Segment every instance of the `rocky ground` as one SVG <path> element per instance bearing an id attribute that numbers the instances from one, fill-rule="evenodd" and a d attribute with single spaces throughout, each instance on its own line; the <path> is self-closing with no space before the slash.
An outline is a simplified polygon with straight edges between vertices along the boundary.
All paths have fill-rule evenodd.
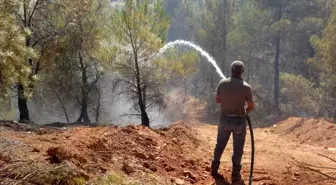
<path id="1" fill-rule="evenodd" d="M 216 182 L 209 175 L 209 168 L 217 133 L 217 126 L 198 123 L 188 124 L 181 121 L 173 124 L 168 129 L 153 130 L 139 126 L 128 126 L 124 127 L 110 126 L 103 126 L 89 127 L 81 126 L 61 128 L 30 126 L 7 122 L 0 124 L 0 184 L 121 184 L 159 184 L 198 184 L 202 185 L 219 184 L 230 184 L 230 178 L 232 143 L 229 144 L 222 158 L 221 172 L 225 178 Z M 296 184 L 300 185 L 317 184 L 336 184 L 336 125 L 322 119 L 312 119 L 290 118 L 269 128 L 255 129 L 255 139 L 256 151 L 254 177 L 253 184 Z M 243 163 L 244 167 L 242 172 L 246 185 L 248 180 L 250 157 L 250 143 L 248 134 Z"/>

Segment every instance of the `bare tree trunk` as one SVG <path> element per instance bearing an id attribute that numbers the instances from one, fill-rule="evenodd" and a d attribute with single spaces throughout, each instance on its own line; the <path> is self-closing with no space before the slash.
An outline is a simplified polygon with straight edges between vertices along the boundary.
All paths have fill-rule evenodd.
<path id="1" fill-rule="evenodd" d="M 148 115 L 146 111 L 146 102 L 144 99 L 144 98 L 146 95 L 142 93 L 146 93 L 142 91 L 141 84 L 140 68 L 139 68 L 137 52 L 135 48 L 133 48 L 134 56 L 135 57 L 134 59 L 136 71 L 136 82 L 138 98 L 138 102 L 141 114 L 141 123 L 143 126 L 150 127 L 150 123 Z"/>
<path id="2" fill-rule="evenodd" d="M 248 57 L 246 63 L 247 61 L 247 80 L 245 80 L 249 83 L 250 82 L 251 70 L 251 64 L 250 60 L 251 56 L 251 50 L 249 47 L 248 53 Z"/>
<path id="3" fill-rule="evenodd" d="M 30 120 L 30 118 L 27 103 L 27 98 L 24 96 L 25 90 L 22 84 L 19 81 L 17 89 L 18 91 L 18 107 L 20 114 L 20 122 L 29 122 Z M 29 30 L 32 26 L 32 17 L 33 17 L 39 3 L 39 0 L 37 0 L 30 13 L 28 9 L 28 3 L 30 2 L 24 1 L 23 2 L 23 21 L 22 19 L 25 28 L 29 28 Z M 31 65 L 32 69 L 31 75 L 39 73 L 38 72 L 38 68 L 41 66 L 37 65 L 35 71 L 34 68 L 32 59 L 28 59 L 27 63 L 28 62 Z M 31 46 L 30 37 L 31 36 L 26 36 L 25 40 L 26 42 L 26 46 L 29 47 Z"/>
<path id="4" fill-rule="evenodd" d="M 17 89 L 18 91 L 18 108 L 20 113 L 20 117 L 19 122 L 29 122 L 30 120 L 28 108 L 27 103 L 27 98 L 24 96 L 25 90 L 22 84 L 19 81 Z M 29 47 L 30 45 L 30 40 L 27 35 L 25 42 L 26 40 L 26 46 Z M 32 59 L 28 59 L 27 63 L 28 62 L 32 67 Z M 27 26 L 26 24 L 25 26 Z"/>
<path id="5" fill-rule="evenodd" d="M 274 65 L 274 72 L 275 70 L 274 79 L 274 107 L 278 113 L 279 111 L 279 90 L 280 92 L 279 85 L 279 80 L 280 72 L 279 67 L 280 49 L 281 40 L 280 31 L 278 31 L 278 33 L 276 37 L 275 36 L 276 46 L 276 51 Z M 280 21 L 282 17 L 282 3 L 281 3 L 278 10 L 277 21 Z"/>
<path id="6" fill-rule="evenodd" d="M 69 119 L 67 111 L 65 106 L 62 100 L 54 87 L 52 85 L 52 90 L 53 90 L 57 98 L 61 105 L 66 118 L 67 122 L 70 122 Z"/>
<path id="7" fill-rule="evenodd" d="M 77 122 L 81 122 L 83 120 L 84 123 L 91 123 L 91 122 L 88 115 L 88 106 L 86 98 L 82 97 L 81 108 L 81 113 L 78 119 L 77 118 Z"/>
<path id="8" fill-rule="evenodd" d="M 91 122 L 88 115 L 88 91 L 87 93 L 88 87 L 87 76 L 86 71 L 86 67 L 84 63 L 83 58 L 81 54 L 81 52 L 78 53 L 79 57 L 79 62 L 81 67 L 82 79 L 81 97 L 81 104 L 80 102 L 81 108 L 81 112 L 79 117 L 77 120 L 77 122 L 81 122 L 83 119 L 83 122 L 87 123 L 91 123 Z"/>
<path id="9" fill-rule="evenodd" d="M 147 108 L 147 101 L 146 103 L 147 97 L 147 93 L 146 95 L 147 91 L 147 86 L 145 82 L 142 92 L 143 97 L 142 101 L 143 99 L 144 110 L 148 109 Z"/>
<path id="10" fill-rule="evenodd" d="M 95 119 L 96 123 L 99 123 L 100 112 L 101 106 L 101 93 L 99 89 L 98 90 L 98 97 L 96 111 L 95 115 Z"/>
<path id="11" fill-rule="evenodd" d="M 232 14 L 236 12 L 236 0 L 232 0 L 232 7 L 231 5 L 232 9 L 231 12 Z"/>
<path id="12" fill-rule="evenodd" d="M 20 83 L 18 83 L 18 88 L 17 86 L 18 92 L 18 108 L 20 113 L 20 117 L 19 122 L 29 122 L 30 120 L 29 113 L 27 105 L 27 100 L 25 96 L 24 95 L 24 89 L 22 84 Z"/>
<path id="13" fill-rule="evenodd" d="M 223 27 L 223 38 L 222 42 L 223 56 L 223 60 L 221 68 L 221 69 L 224 74 L 227 70 L 226 69 L 226 49 L 227 41 L 226 34 L 227 30 L 226 26 L 227 22 L 226 20 L 227 14 L 227 0 L 223 0 L 223 7 L 222 5 L 223 13 L 223 23 L 222 21 Z"/>
<path id="14" fill-rule="evenodd" d="M 141 122 L 143 123 L 141 123 L 143 126 L 150 127 L 150 123 L 148 115 L 146 109 L 146 103 L 144 99 L 142 98 L 140 98 L 141 95 L 139 95 L 139 99 L 139 103 L 141 114 Z M 142 94 L 141 89 L 141 88 L 138 88 L 138 90 L 140 89 L 140 91 L 137 92 L 141 92 L 141 94 Z"/>
<path id="15" fill-rule="evenodd" d="M 141 111 L 141 117 L 142 125 L 148 127 L 150 127 L 150 123 L 148 115 L 146 111 L 142 110 Z"/>

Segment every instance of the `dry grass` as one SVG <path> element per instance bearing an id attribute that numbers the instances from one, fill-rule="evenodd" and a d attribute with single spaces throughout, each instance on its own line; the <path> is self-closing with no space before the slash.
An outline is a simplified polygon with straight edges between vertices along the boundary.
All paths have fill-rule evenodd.
<path id="1" fill-rule="evenodd" d="M 84 184 L 85 180 L 82 176 L 73 169 L 66 165 L 55 165 L 43 163 L 39 163 L 31 161 L 16 161 L 18 162 L 7 163 L 0 166 L 0 178 L 5 179 L 5 182 L 1 182 L 4 184 L 23 185 L 28 185 L 32 184 L 37 185 L 79 185 Z"/>

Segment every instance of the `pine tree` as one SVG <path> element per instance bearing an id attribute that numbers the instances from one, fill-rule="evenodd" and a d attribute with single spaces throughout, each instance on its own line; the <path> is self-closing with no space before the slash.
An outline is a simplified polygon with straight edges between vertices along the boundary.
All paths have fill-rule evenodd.
<path id="1" fill-rule="evenodd" d="M 153 56 L 157 53 L 164 43 L 170 22 L 169 17 L 164 14 L 163 5 L 162 1 L 153 1 L 152 5 L 148 0 L 144 2 L 139 1 L 127 0 L 124 9 L 115 13 L 111 19 L 114 34 L 119 43 L 117 46 L 119 50 L 118 56 L 114 64 L 115 68 L 119 75 L 114 84 L 119 89 L 119 93 L 125 95 L 128 100 L 133 103 L 133 109 L 137 113 L 134 115 L 141 117 L 141 124 L 150 127 L 150 120 L 148 114 L 148 112 L 154 108 L 159 108 L 161 111 L 165 106 L 165 95 L 162 89 L 162 85 L 164 82 L 164 78 L 158 73 L 157 68 L 152 60 Z"/>
<path id="2" fill-rule="evenodd" d="M 29 96 L 31 92 L 28 81 L 35 78 L 31 75 L 29 65 L 25 61 L 29 58 L 36 58 L 37 56 L 33 49 L 26 46 L 26 42 L 25 40 L 26 36 L 30 34 L 30 31 L 26 29 L 22 29 L 16 21 L 15 12 L 19 8 L 17 2 L 18 1 L 6 0 L 1 0 L 0 3 L 0 98 L 8 98 L 9 93 L 11 93 L 12 88 L 18 84 L 22 84 L 27 90 L 23 96 Z"/>

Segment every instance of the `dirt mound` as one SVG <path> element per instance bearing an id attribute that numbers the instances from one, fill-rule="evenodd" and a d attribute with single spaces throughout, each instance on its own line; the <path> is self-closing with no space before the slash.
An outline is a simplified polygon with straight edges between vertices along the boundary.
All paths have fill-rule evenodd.
<path id="1" fill-rule="evenodd" d="M 291 139 L 302 144 L 304 143 L 307 144 L 326 147 L 324 148 L 336 147 L 336 125 L 322 118 L 318 119 L 308 118 L 299 118 L 293 117 L 288 119 L 278 123 L 278 124 L 274 125 L 274 131 L 279 134 L 288 136 Z"/>
<path id="2" fill-rule="evenodd" d="M 29 158 L 42 162 L 54 164 L 70 164 L 91 178 L 97 176 L 113 171 L 122 171 L 126 174 L 135 176 L 140 173 L 151 173 L 155 172 L 161 176 L 172 177 L 176 177 L 190 183 L 195 183 L 202 179 L 205 170 L 208 169 L 209 162 L 205 160 L 206 149 L 200 140 L 196 138 L 196 131 L 182 121 L 173 124 L 168 128 L 157 130 L 153 130 L 149 128 L 140 126 L 113 127 L 77 127 L 67 130 L 62 130 L 49 132 L 47 127 L 43 129 L 47 132 L 31 132 L 7 130 L 2 132 L 2 137 L 19 140 L 31 148 L 24 151 L 15 151 L 22 156 L 29 156 Z"/>

